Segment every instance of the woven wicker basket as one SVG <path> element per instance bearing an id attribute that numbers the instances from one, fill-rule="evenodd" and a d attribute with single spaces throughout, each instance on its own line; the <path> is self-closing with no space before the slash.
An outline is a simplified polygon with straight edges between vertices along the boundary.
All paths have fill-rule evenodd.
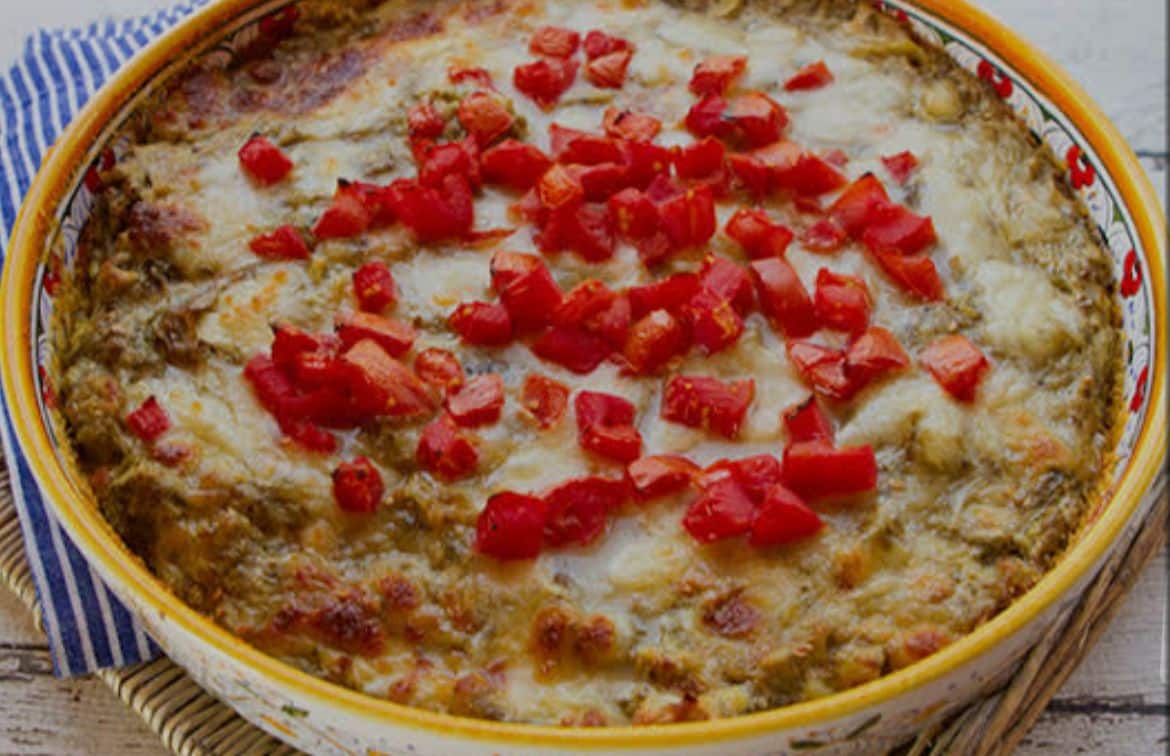
<path id="1" fill-rule="evenodd" d="M 1011 753 L 1045 709 L 1048 703 L 1108 625 L 1145 566 L 1164 546 L 1170 526 L 1170 506 L 1165 477 L 1160 477 L 1149 495 L 1158 498 L 1132 543 L 1118 549 L 1083 595 L 1080 603 L 1054 625 L 1028 653 L 1007 683 L 993 694 L 972 704 L 957 716 L 924 731 L 895 752 L 907 756 L 954 754 L 980 756 Z M 196 684 L 183 669 L 165 658 L 127 668 L 103 670 L 97 675 L 159 735 L 166 747 L 183 756 L 298 753 L 248 722 Z M 27 560 L 6 469 L 0 464 L 0 572 L 6 584 L 22 599 L 41 628 L 41 613 Z"/>

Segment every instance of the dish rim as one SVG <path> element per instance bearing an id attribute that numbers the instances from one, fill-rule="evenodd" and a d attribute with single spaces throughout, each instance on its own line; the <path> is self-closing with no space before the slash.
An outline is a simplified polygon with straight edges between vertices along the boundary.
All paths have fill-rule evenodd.
<path id="1" fill-rule="evenodd" d="M 91 491 L 79 489 L 61 463 L 39 414 L 30 344 L 32 301 L 38 265 L 62 201 L 109 121 L 149 90 L 153 78 L 171 64 L 172 55 L 199 45 L 220 26 L 258 12 L 272 0 L 212 0 L 151 43 L 114 74 L 86 104 L 46 154 L 16 218 L 0 282 L 1 383 L 15 437 L 46 500 L 76 545 L 101 572 L 182 632 L 240 667 L 325 709 L 335 708 L 369 721 L 477 741 L 584 749 L 683 746 L 745 739 L 828 722 L 895 699 L 970 664 L 1026 626 L 1067 593 L 1112 548 L 1159 471 L 1166 446 L 1166 339 L 1152 340 L 1150 400 L 1130 461 L 1116 485 L 1100 494 L 1100 515 L 1035 586 L 995 617 L 932 656 L 866 684 L 814 700 L 725 719 L 667 725 L 585 728 L 496 722 L 429 711 L 376 698 L 307 674 L 254 648 L 182 602 L 129 551 L 101 515 Z M 913 5 L 968 34 L 1007 63 L 1041 94 L 1048 97 L 1095 150 L 1130 215 L 1145 254 L 1155 322 L 1167 323 L 1165 217 L 1149 180 L 1131 148 L 1101 110 L 1062 68 L 995 18 L 964 0 L 909 0 Z"/>

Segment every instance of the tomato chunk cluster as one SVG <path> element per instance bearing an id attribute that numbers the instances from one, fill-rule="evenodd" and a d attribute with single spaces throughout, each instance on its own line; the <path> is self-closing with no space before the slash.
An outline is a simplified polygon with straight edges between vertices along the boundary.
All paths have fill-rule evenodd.
<path id="1" fill-rule="evenodd" d="M 784 453 L 721 460 L 704 468 L 683 456 L 645 452 L 635 405 L 621 396 L 570 387 L 538 372 L 527 375 L 517 390 L 519 416 L 542 432 L 555 430 L 572 408 L 579 444 L 594 465 L 621 464 L 622 477 L 576 477 L 535 493 L 502 492 L 490 497 L 477 522 L 475 549 L 498 560 L 532 559 L 545 549 L 592 545 L 603 535 L 613 514 L 629 503 L 692 492 L 681 526 L 702 544 L 743 537 L 756 548 L 776 547 L 810 538 L 826 526 L 809 503 L 862 495 L 876 490 L 878 465 L 871 447 L 839 447 L 823 401 L 846 402 L 877 381 L 912 367 L 896 335 L 874 323 L 875 294 L 862 276 L 823 266 L 807 288 L 787 256 L 795 239 L 811 252 L 831 256 L 854 242 L 909 299 L 932 303 L 944 298 L 942 279 L 929 252 L 938 239 L 931 219 L 894 200 L 873 172 L 850 181 L 844 173 L 849 158 L 838 150 L 818 154 L 788 138 L 789 112 L 770 95 L 753 89 L 745 56 L 712 56 L 697 63 L 688 84 L 693 98 L 680 124 L 694 137 L 686 144 L 656 144 L 664 125 L 659 117 L 621 104 L 607 108 L 594 131 L 550 123 L 546 148 L 522 140 L 526 123 L 486 69 L 456 66 L 447 71 L 458 102 L 424 97 L 405 113 L 414 173 L 384 184 L 342 179 L 310 228 L 287 224 L 258 233 L 248 246 L 259 259 L 278 262 L 306 261 L 322 244 L 396 226 L 420 243 L 495 248 L 522 225 L 532 226 L 536 254 L 496 248 L 491 255 L 488 301 L 463 301 L 450 312 L 445 325 L 466 345 L 491 349 L 520 342 L 541 360 L 583 376 L 612 361 L 627 376 L 663 375 L 660 419 L 732 441 L 743 435 L 756 389 L 755 380 L 671 373 L 689 353 L 716 355 L 736 347 L 757 312 L 782 339 L 788 362 L 814 394 L 780 414 Z M 353 272 L 353 306 L 336 315 L 333 332 L 320 335 L 278 323 L 270 352 L 251 358 L 243 375 L 287 439 L 308 452 L 334 454 L 342 445 L 336 432 L 391 418 L 417 427 L 416 463 L 444 482 L 465 479 L 481 466 L 476 430 L 500 421 L 507 400 L 501 375 L 465 370 L 456 354 L 434 347 L 413 353 L 419 337 L 413 325 L 392 316 L 400 294 L 387 264 L 370 259 Z M 623 89 L 636 54 L 633 43 L 602 31 L 544 26 L 529 39 L 530 59 L 511 71 L 513 88 L 546 111 L 581 80 L 596 89 Z M 957 401 L 973 402 L 991 363 L 972 341 L 954 334 L 935 341 L 918 354 L 918 362 Z M 545 260 L 564 254 L 596 266 L 614 259 L 623 244 L 632 247 L 645 270 L 672 270 L 641 285 L 610 286 L 603 273 L 587 271 L 564 289 Z M 332 477 L 337 507 L 356 515 L 375 512 L 385 491 L 377 464 L 361 455 L 338 465 Z M 259 191 L 288 180 L 296 167 L 283 149 L 258 134 L 239 149 L 240 170 Z M 813 61 L 785 75 L 782 97 L 803 98 L 835 81 L 825 61 Z M 499 189 L 512 193 L 509 228 L 476 229 L 475 197 Z M 125 418 L 129 430 L 151 443 L 170 428 L 170 418 L 153 397 Z M 736 209 L 722 231 L 742 253 L 732 259 L 709 249 L 718 229 L 717 207 L 732 196 L 750 197 L 758 206 Z M 881 157 L 882 174 L 899 186 L 910 182 L 920 163 L 912 152 Z M 789 202 L 800 214 L 789 229 L 760 205 Z"/>
<path id="2" fill-rule="evenodd" d="M 513 70 L 513 86 L 544 109 L 551 109 L 574 83 L 581 65 L 576 53 L 582 47 L 585 54 L 585 79 L 595 87 L 605 89 L 620 89 L 625 82 L 627 70 L 635 51 L 633 45 L 627 40 L 611 36 L 599 30 L 591 30 L 585 36 L 583 46 L 580 32 L 560 27 L 546 26 L 537 30 L 530 41 L 529 52 L 539 57 L 535 60 L 518 66 Z"/>
<path id="3" fill-rule="evenodd" d="M 537 557 L 542 549 L 589 545 L 598 539 L 605 530 L 611 515 L 631 501 L 632 493 L 627 480 L 592 476 L 569 480 L 549 488 L 537 495 L 508 492 L 498 493 L 489 498 L 478 519 L 474 546 L 478 552 L 502 561 L 526 560 Z"/>

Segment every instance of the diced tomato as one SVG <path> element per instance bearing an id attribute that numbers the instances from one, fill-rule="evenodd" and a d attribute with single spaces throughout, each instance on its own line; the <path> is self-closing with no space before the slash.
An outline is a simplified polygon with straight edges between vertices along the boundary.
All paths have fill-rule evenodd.
<path id="1" fill-rule="evenodd" d="M 743 314 L 750 312 L 755 303 L 750 275 L 743 267 L 725 258 L 707 255 L 704 259 L 699 275 L 700 287 L 710 291 L 730 302 L 737 311 Z"/>
<path id="2" fill-rule="evenodd" d="M 725 227 L 725 233 L 741 245 L 750 258 L 763 258 L 783 255 L 794 237 L 792 231 L 782 224 L 772 221 L 763 210 L 756 209 L 740 208 L 729 220 Z"/>
<path id="3" fill-rule="evenodd" d="M 712 377 L 696 376 L 675 376 L 668 381 L 664 390 L 662 405 L 662 419 L 691 427 L 704 429 L 731 439 L 737 437 L 755 393 L 755 381 L 750 379 L 725 382 Z"/>
<path id="4" fill-rule="evenodd" d="M 628 67 L 634 54 L 632 50 L 624 50 L 607 54 L 594 59 L 587 63 L 585 73 L 586 78 L 590 83 L 599 88 L 620 89 L 624 84 Z"/>
<path id="5" fill-rule="evenodd" d="M 476 427 L 494 423 L 499 420 L 505 399 L 502 378 L 496 373 L 478 375 L 469 379 L 461 389 L 449 395 L 446 400 L 446 407 L 453 421 L 458 425 L 465 427 Z"/>
<path id="6" fill-rule="evenodd" d="M 740 183 L 752 196 L 758 199 L 766 197 L 771 191 L 772 178 L 770 170 L 759 160 L 750 155 L 740 154 L 733 154 L 728 156 L 727 161 L 729 167 Z"/>
<path id="7" fill-rule="evenodd" d="M 857 386 L 845 373 L 845 356 L 844 352 L 804 341 L 793 340 L 786 343 L 789 358 L 804 381 L 819 393 L 834 399 L 847 400 L 856 393 Z"/>
<path id="8" fill-rule="evenodd" d="M 478 453 L 473 444 L 463 435 L 450 415 L 443 414 L 423 428 L 416 451 L 416 460 L 420 467 L 445 480 L 452 481 L 466 477 L 474 472 L 478 462 Z"/>
<path id="9" fill-rule="evenodd" d="M 544 109 L 550 109 L 572 85 L 576 77 L 578 62 L 568 59 L 546 58 L 515 67 L 512 82 L 516 89 L 526 95 Z"/>
<path id="10" fill-rule="evenodd" d="M 336 321 L 337 332 L 344 347 L 349 347 L 364 339 L 371 339 L 393 356 L 397 357 L 410 350 L 417 336 L 415 329 L 406 323 L 367 312 L 340 314 Z"/>
<path id="11" fill-rule="evenodd" d="M 788 434 L 790 443 L 809 441 L 821 441 L 832 444 L 834 439 L 834 431 L 831 423 L 824 413 L 819 403 L 814 396 L 810 395 L 805 400 L 782 411 L 781 418 Z"/>
<path id="12" fill-rule="evenodd" d="M 613 348 L 604 338 L 578 327 L 564 327 L 554 326 L 546 331 L 531 344 L 531 351 L 542 359 L 562 366 L 575 373 L 586 374 L 591 372 L 612 353 Z"/>
<path id="13" fill-rule="evenodd" d="M 552 160 L 538 148 L 533 145 L 520 142 L 514 139 L 507 139 L 482 153 L 481 166 L 484 180 L 489 183 L 502 184 L 521 191 L 531 189 L 552 164 Z"/>
<path id="14" fill-rule="evenodd" d="M 582 326 L 587 319 L 609 307 L 618 295 L 598 279 L 586 279 L 565 295 L 552 317 L 554 323 L 561 326 Z"/>
<path id="15" fill-rule="evenodd" d="M 611 137 L 639 142 L 651 142 L 659 133 L 662 125 L 660 120 L 652 116 L 636 112 L 632 110 L 610 107 L 604 112 L 603 127 L 606 134 Z"/>
<path id="16" fill-rule="evenodd" d="M 701 471 L 697 465 L 684 457 L 675 455 L 656 455 L 641 458 L 630 463 L 627 467 L 627 475 L 639 497 L 643 499 L 650 499 L 668 495 L 683 490 L 693 483 Z"/>
<path id="17" fill-rule="evenodd" d="M 762 197 L 779 188 L 788 190 L 796 194 L 798 203 L 809 203 L 809 198 L 843 187 L 847 181 L 834 167 L 821 158 L 806 151 L 794 143 L 781 140 L 755 150 L 747 155 L 733 156 L 729 161 L 738 178 L 755 196 Z"/>
<path id="18" fill-rule="evenodd" d="M 579 393 L 574 401 L 574 405 L 579 431 L 594 425 L 632 425 L 636 416 L 636 407 L 628 400 L 619 396 L 586 390 Z"/>
<path id="19" fill-rule="evenodd" d="M 637 429 L 631 425 L 621 425 L 609 426 L 595 425 L 581 432 L 579 436 L 580 445 L 585 449 L 598 455 L 619 462 L 628 463 L 638 458 L 641 453 L 642 439 Z"/>
<path id="20" fill-rule="evenodd" d="M 887 373 L 903 369 L 910 365 L 910 359 L 892 333 L 882 327 L 871 327 L 851 344 L 846 353 L 845 370 L 850 379 L 858 384 L 866 384 Z"/>
<path id="21" fill-rule="evenodd" d="M 685 118 L 685 126 L 691 133 L 697 137 L 715 136 L 720 137 L 731 135 L 734 131 L 735 125 L 726 115 L 728 104 L 727 100 L 718 94 L 710 94 L 705 96 L 690 108 Z"/>
<path id="22" fill-rule="evenodd" d="M 588 262 L 602 262 L 613 257 L 616 243 L 607 207 L 603 205 L 587 203 L 574 207 L 566 207 L 551 213 L 538 239 L 541 250 L 547 252 L 567 250 L 575 253 Z"/>
<path id="23" fill-rule="evenodd" d="M 724 170 L 725 149 L 722 143 L 713 137 L 706 137 L 701 140 L 681 147 L 674 148 L 673 161 L 678 176 L 683 179 L 705 179 Z"/>
<path id="24" fill-rule="evenodd" d="M 375 341 L 364 338 L 341 355 L 342 363 L 350 369 L 355 379 L 352 389 L 363 409 L 375 415 L 408 416 L 419 414 L 434 407 L 431 398 L 425 387 L 413 372 L 392 357 Z"/>
<path id="25" fill-rule="evenodd" d="M 711 543 L 745 534 L 750 530 L 755 516 L 755 505 L 739 483 L 728 475 L 707 485 L 700 496 L 688 509 L 683 519 L 683 526 L 695 539 L 703 543 Z"/>
<path id="26" fill-rule="evenodd" d="M 372 183 L 356 181 L 349 183 L 350 190 L 358 197 L 365 206 L 371 217 L 370 227 L 382 227 L 394 223 L 397 219 L 393 208 L 390 188 Z"/>
<path id="27" fill-rule="evenodd" d="M 384 400 L 384 395 L 377 389 L 365 389 L 362 384 L 363 377 L 331 355 L 320 352 L 301 352 L 294 357 L 291 372 L 295 373 L 298 384 L 311 390 L 302 392 L 289 376 L 265 355 L 258 355 L 245 366 L 244 375 L 253 388 L 259 401 L 274 416 L 284 434 L 313 451 L 332 451 L 336 441 L 315 427 L 314 423 L 328 424 L 337 427 L 352 427 L 362 421 L 364 414 L 381 413 L 382 404 L 373 405 L 373 399 Z M 312 371 L 320 374 L 311 376 L 304 365 L 314 365 Z M 329 387 L 322 387 L 326 381 Z M 355 390 L 360 393 L 351 396 Z"/>
<path id="28" fill-rule="evenodd" d="M 788 140 L 780 140 L 751 151 L 749 155 L 760 162 L 766 169 L 773 173 L 786 171 L 792 168 L 806 151 L 800 145 Z"/>
<path id="29" fill-rule="evenodd" d="M 541 203 L 534 186 L 529 190 L 516 202 L 509 206 L 508 211 L 510 217 L 518 223 L 525 223 L 542 226 L 548 221 L 548 211 Z"/>
<path id="30" fill-rule="evenodd" d="M 479 149 L 474 139 L 470 137 L 462 141 L 434 144 L 422 150 L 420 155 L 418 177 L 419 182 L 424 185 L 437 188 L 441 187 L 445 178 L 450 175 L 456 175 L 464 177 L 472 188 L 478 188 L 481 182 L 480 174 Z"/>
<path id="31" fill-rule="evenodd" d="M 356 270 L 353 276 L 354 291 L 362 310 L 369 312 L 380 312 L 394 304 L 397 299 L 397 289 L 391 272 L 386 264 L 380 260 L 375 260 L 364 264 Z"/>
<path id="32" fill-rule="evenodd" d="M 260 185 L 267 186 L 280 182 L 290 173 L 294 166 L 293 162 L 287 157 L 283 151 L 264 136 L 258 134 L 251 137 L 238 152 L 239 163 L 247 175 Z"/>
<path id="33" fill-rule="evenodd" d="M 827 210 L 828 215 L 842 229 L 853 238 L 859 237 L 865 228 L 870 225 L 882 210 L 890 206 L 891 202 L 883 185 L 872 173 L 866 173 L 849 185 Z"/>
<path id="34" fill-rule="evenodd" d="M 520 332 L 537 329 L 549 323 L 563 300 L 562 292 L 542 259 L 532 255 L 501 250 L 493 256 L 490 267 L 493 287 L 500 296 L 501 302 L 508 312 L 514 331 Z"/>
<path id="35" fill-rule="evenodd" d="M 589 166 L 569 165 L 569 171 L 576 177 L 584 191 L 585 199 L 591 202 L 605 202 L 612 196 L 629 187 L 629 168 L 623 164 L 606 163 Z"/>
<path id="36" fill-rule="evenodd" d="M 891 156 L 882 156 L 881 161 L 886 169 L 899 185 L 905 184 L 909 178 L 918 167 L 918 161 L 915 155 L 909 151 L 904 151 Z"/>
<path id="37" fill-rule="evenodd" d="M 544 538 L 546 544 L 554 548 L 567 545 L 587 545 L 593 542 L 604 532 L 609 513 L 623 506 L 629 497 L 629 490 L 624 481 L 595 477 L 585 477 L 567 481 L 545 491 L 543 497 L 548 507 L 548 518 L 545 523 Z"/>
<path id="38" fill-rule="evenodd" d="M 791 444 L 785 450 L 783 464 L 784 485 L 805 499 L 814 500 L 859 494 L 875 490 L 877 482 L 877 464 L 872 448 L 865 446 L 836 448 L 822 441 L 810 441 Z"/>
<path id="39" fill-rule="evenodd" d="M 388 187 L 389 199 L 395 213 L 412 232 L 419 241 L 426 242 L 467 236 L 471 231 L 474 221 L 473 197 L 469 181 L 461 175 L 448 175 L 443 178 L 439 187 L 426 186 L 413 179 L 398 179 Z"/>
<path id="40" fill-rule="evenodd" d="M 285 370 L 291 369 L 300 354 L 323 350 L 326 346 L 324 340 L 292 325 L 283 323 L 273 326 L 274 338 L 271 350 L 272 359 L 275 364 Z"/>
<path id="41" fill-rule="evenodd" d="M 760 147 L 771 144 L 778 140 L 788 123 L 787 113 L 779 104 L 761 92 L 752 92 L 732 98 L 723 117 L 731 123 L 737 141 L 750 148 Z"/>
<path id="42" fill-rule="evenodd" d="M 295 388 L 290 380 L 281 369 L 277 367 L 273 359 L 265 355 L 256 355 L 245 365 L 244 376 L 252 387 L 257 399 L 267 409 L 274 414 L 284 399 L 295 394 Z"/>
<path id="43" fill-rule="evenodd" d="M 538 182 L 536 187 L 538 196 L 543 206 L 549 209 L 556 209 L 568 206 L 575 206 L 584 201 L 585 191 L 580 181 L 573 172 L 561 165 L 553 164 L 543 175 Z"/>
<path id="44" fill-rule="evenodd" d="M 536 421 L 539 427 L 544 430 L 550 429 L 559 424 L 567 409 L 569 390 L 564 384 L 536 373 L 526 376 L 521 392 L 521 403 Z"/>
<path id="45" fill-rule="evenodd" d="M 744 72 L 747 66 L 747 58 L 742 56 L 734 56 L 718 55 L 709 58 L 696 65 L 689 84 L 690 91 L 697 95 L 723 95 L 730 87 Z"/>
<path id="46" fill-rule="evenodd" d="M 446 122 L 437 110 L 428 102 L 419 102 L 408 111 L 407 119 L 409 134 L 412 140 L 438 138 L 444 131 Z"/>
<path id="47" fill-rule="evenodd" d="M 825 218 L 817 221 L 807 228 L 801 236 L 801 242 L 803 246 L 811 251 L 821 253 L 830 253 L 840 250 L 848 238 L 848 234 L 832 219 Z"/>
<path id="48" fill-rule="evenodd" d="M 307 259 L 310 255 L 310 250 L 301 232 L 295 225 L 283 225 L 269 233 L 254 237 L 249 243 L 250 250 L 259 257 L 272 260 L 300 260 Z"/>
<path id="49" fill-rule="evenodd" d="M 714 200 L 711 190 L 705 186 L 699 186 L 687 190 L 682 194 L 659 204 L 659 213 L 663 229 L 675 249 L 681 249 L 703 245 L 711 238 L 717 227 Z"/>
<path id="50" fill-rule="evenodd" d="M 937 238 L 931 218 L 927 216 L 920 216 L 900 205 L 888 205 L 879 212 L 877 217 L 863 230 L 861 241 L 873 252 L 886 252 L 897 251 L 908 256 L 922 251 L 936 242 Z"/>
<path id="51" fill-rule="evenodd" d="M 288 431 L 296 421 L 311 417 L 323 418 L 338 411 L 338 406 L 328 400 L 336 394 L 316 396 L 300 396 L 288 376 L 267 355 L 258 355 L 248 361 L 243 373 L 261 403 L 275 418 L 283 431 Z M 347 426 L 349 418 L 339 418 L 347 421 L 341 424 Z"/>
<path id="52" fill-rule="evenodd" d="M 460 123 L 481 147 L 486 147 L 511 129 L 515 119 L 506 107 L 505 100 L 498 94 L 480 90 L 469 94 L 462 99 L 458 107 L 457 116 Z"/>
<path id="53" fill-rule="evenodd" d="M 931 373 L 942 387 L 955 398 L 962 402 L 973 402 L 979 385 L 990 366 L 990 362 L 980 349 L 965 336 L 958 334 L 952 334 L 941 338 L 926 347 L 920 355 L 920 361 Z"/>
<path id="54" fill-rule="evenodd" d="M 428 348 L 419 352 L 415 359 L 413 368 L 415 373 L 422 381 L 445 395 L 458 390 L 463 386 L 465 379 L 464 370 L 457 356 L 449 351 L 438 348 Z"/>
<path id="55" fill-rule="evenodd" d="M 577 50 L 580 44 L 580 34 L 575 31 L 561 27 L 545 26 L 537 30 L 530 41 L 529 50 L 532 54 L 552 57 L 565 58 L 571 57 Z"/>
<path id="56" fill-rule="evenodd" d="M 453 66 L 448 68 L 447 72 L 448 80 L 453 84 L 457 84 L 469 83 L 477 87 L 485 89 L 494 89 L 494 82 L 491 73 L 481 67 L 459 67 Z"/>
<path id="57" fill-rule="evenodd" d="M 154 396 L 150 396 L 137 408 L 128 414 L 126 418 L 127 425 L 134 434 L 143 441 L 150 442 L 155 440 L 168 430 L 171 426 L 171 422 L 165 410 Z"/>
<path id="58" fill-rule="evenodd" d="M 816 196 L 839 189 L 847 184 L 846 177 L 830 164 L 821 158 L 808 152 L 802 152 L 795 162 L 787 168 L 774 170 L 773 176 L 777 186 L 784 189 L 788 189 L 804 197 Z"/>
<path id="59" fill-rule="evenodd" d="M 621 237 L 628 239 L 636 239 L 648 236 L 655 232 L 659 224 L 659 214 L 656 206 L 645 193 L 638 189 L 630 187 L 622 190 L 609 198 L 607 205 L 614 228 Z"/>
<path id="60" fill-rule="evenodd" d="M 435 146 L 436 141 L 432 139 L 416 139 L 409 142 L 412 157 L 417 165 L 425 159 L 427 153 Z M 473 137 L 468 136 L 467 139 L 473 139 Z"/>
<path id="61" fill-rule="evenodd" d="M 699 479 L 700 486 L 705 487 L 729 472 L 737 482 L 754 502 L 760 502 L 770 488 L 780 482 L 782 475 L 781 462 L 775 457 L 769 454 L 761 454 L 735 460 L 721 460 L 708 467 Z"/>
<path id="62" fill-rule="evenodd" d="M 817 274 L 814 302 L 816 316 L 822 327 L 838 330 L 853 334 L 859 334 L 868 327 L 871 307 L 871 300 L 865 281 L 859 277 L 836 273 L 822 267 Z"/>
<path id="63" fill-rule="evenodd" d="M 752 255 L 752 250 L 760 248 L 767 237 L 769 231 L 777 225 L 767 215 L 763 210 L 755 208 L 740 208 L 732 216 L 726 225 L 724 230 L 727 235 L 738 243 L 753 257 L 767 255 Z"/>
<path id="64" fill-rule="evenodd" d="M 660 230 L 649 235 L 632 239 L 631 242 L 635 248 L 641 261 L 646 267 L 651 268 L 663 262 L 670 257 L 674 250 L 668 237 Z"/>
<path id="65" fill-rule="evenodd" d="M 684 352 L 687 346 L 686 332 L 682 324 L 666 310 L 655 310 L 634 323 L 625 344 L 624 355 L 627 362 L 634 373 L 643 375 L 653 373 L 675 356 Z"/>
<path id="66" fill-rule="evenodd" d="M 294 356 L 286 370 L 298 388 L 304 390 L 312 390 L 327 386 L 338 378 L 338 372 L 336 355 L 333 350 L 319 350 L 302 352 Z"/>
<path id="67" fill-rule="evenodd" d="M 788 91 L 796 91 L 818 89 L 834 81 L 833 75 L 823 60 L 818 60 L 802 67 L 791 77 L 785 83 L 784 88 Z"/>
<path id="68" fill-rule="evenodd" d="M 632 313 L 635 318 L 640 318 L 653 311 L 660 309 L 676 312 L 694 297 L 698 293 L 700 286 L 698 275 L 691 273 L 677 273 L 650 284 L 629 288 L 628 292 Z"/>
<path id="69" fill-rule="evenodd" d="M 619 293 L 608 306 L 587 318 L 584 323 L 585 330 L 601 337 L 615 349 L 623 349 L 632 322 L 631 309 L 628 296 Z"/>
<path id="70" fill-rule="evenodd" d="M 879 252 L 872 255 L 889 278 L 908 294 L 925 301 L 941 301 L 944 295 L 944 285 L 932 260 L 926 256 L 905 256 L 895 252 Z"/>
<path id="71" fill-rule="evenodd" d="M 384 484 L 380 473 L 366 457 L 360 456 L 349 462 L 343 462 L 332 473 L 332 486 L 335 502 L 342 511 L 354 514 L 370 514 L 376 511 L 384 493 Z"/>
<path id="72" fill-rule="evenodd" d="M 585 35 L 583 47 L 588 61 L 611 53 L 624 50 L 632 49 L 632 45 L 625 39 L 609 35 L 599 30 L 591 30 Z"/>
<path id="73" fill-rule="evenodd" d="M 576 396 L 575 403 L 579 442 L 582 448 L 604 457 L 627 463 L 639 458 L 641 447 L 641 436 L 633 424 L 636 412 L 634 406 L 622 397 L 590 391 L 582 391 Z"/>
<path id="74" fill-rule="evenodd" d="M 758 509 L 752 524 L 749 542 L 753 547 L 766 548 L 785 545 L 811 537 L 825 527 L 820 517 L 804 503 L 800 497 L 782 485 L 778 484 L 769 489 Z"/>
<path id="75" fill-rule="evenodd" d="M 737 342 L 744 330 L 743 318 L 727 298 L 703 287 L 684 307 L 683 314 L 690 327 L 693 341 L 705 354 L 714 354 L 727 348 Z"/>
<path id="76" fill-rule="evenodd" d="M 553 122 L 549 128 L 550 144 L 554 160 L 563 164 L 595 165 L 606 163 L 620 163 L 624 161 L 624 155 L 621 145 L 612 137 L 595 134 L 562 126 Z"/>
<path id="77" fill-rule="evenodd" d="M 671 153 L 668 148 L 645 141 L 628 141 L 621 143 L 620 147 L 628 172 L 628 178 L 632 186 L 642 189 L 647 188 L 656 178 L 669 174 Z"/>
<path id="78" fill-rule="evenodd" d="M 509 313 L 503 305 L 492 303 L 470 302 L 459 305 L 448 319 L 448 326 L 462 337 L 465 343 L 481 346 L 501 346 L 510 342 L 513 337 L 513 329 Z"/>
<path id="79" fill-rule="evenodd" d="M 337 450 L 337 441 L 334 435 L 324 430 L 315 423 L 305 420 L 291 420 L 280 423 L 282 431 L 285 435 L 306 450 L 319 453 L 331 454 Z"/>
<path id="80" fill-rule="evenodd" d="M 544 528 L 548 517 L 548 507 L 544 500 L 538 497 L 503 491 L 490 497 L 484 509 L 478 516 L 475 547 L 478 552 L 502 561 L 525 560 L 534 558 L 539 555 L 543 541 Z"/>
<path id="81" fill-rule="evenodd" d="M 367 230 L 372 224 L 373 214 L 359 189 L 350 182 L 340 180 L 330 205 L 320 217 L 313 228 L 313 233 L 318 239 L 347 238 L 359 235 Z"/>
<path id="82" fill-rule="evenodd" d="M 504 227 L 473 231 L 469 232 L 464 238 L 471 245 L 479 247 L 494 247 L 496 243 L 513 235 L 517 230 L 516 228 Z"/>
<path id="83" fill-rule="evenodd" d="M 818 326 L 816 312 L 813 301 L 793 268 L 784 258 L 770 257 L 753 261 L 750 266 L 762 312 L 788 338 L 801 338 L 814 332 Z"/>

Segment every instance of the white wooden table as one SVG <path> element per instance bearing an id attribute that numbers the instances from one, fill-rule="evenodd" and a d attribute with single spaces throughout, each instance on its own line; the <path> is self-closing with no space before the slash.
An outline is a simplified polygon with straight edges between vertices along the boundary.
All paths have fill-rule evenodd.
<path id="1" fill-rule="evenodd" d="M 1167 699 L 1166 656 L 1167 558 L 1163 553 L 1145 573 L 1110 630 L 1067 683 L 1021 748 L 1022 755 L 1041 756 L 1089 753 L 1111 756 L 1142 756 L 1166 753 L 1170 710 Z M 1090 0 L 977 0 L 1067 67 L 1124 132 L 1153 179 L 1165 204 L 1167 156 L 1166 127 L 1166 0 L 1131 0 L 1125 3 Z M 164 754 L 155 735 L 99 681 L 53 679 L 46 645 L 15 598 L 0 589 L 0 753 L 107 754 Z M 123 16 L 165 6 L 168 0 L 4 0 L 4 20 L 0 25 L 0 64 L 13 59 L 23 36 L 39 26 L 77 24 L 106 15 Z"/>

